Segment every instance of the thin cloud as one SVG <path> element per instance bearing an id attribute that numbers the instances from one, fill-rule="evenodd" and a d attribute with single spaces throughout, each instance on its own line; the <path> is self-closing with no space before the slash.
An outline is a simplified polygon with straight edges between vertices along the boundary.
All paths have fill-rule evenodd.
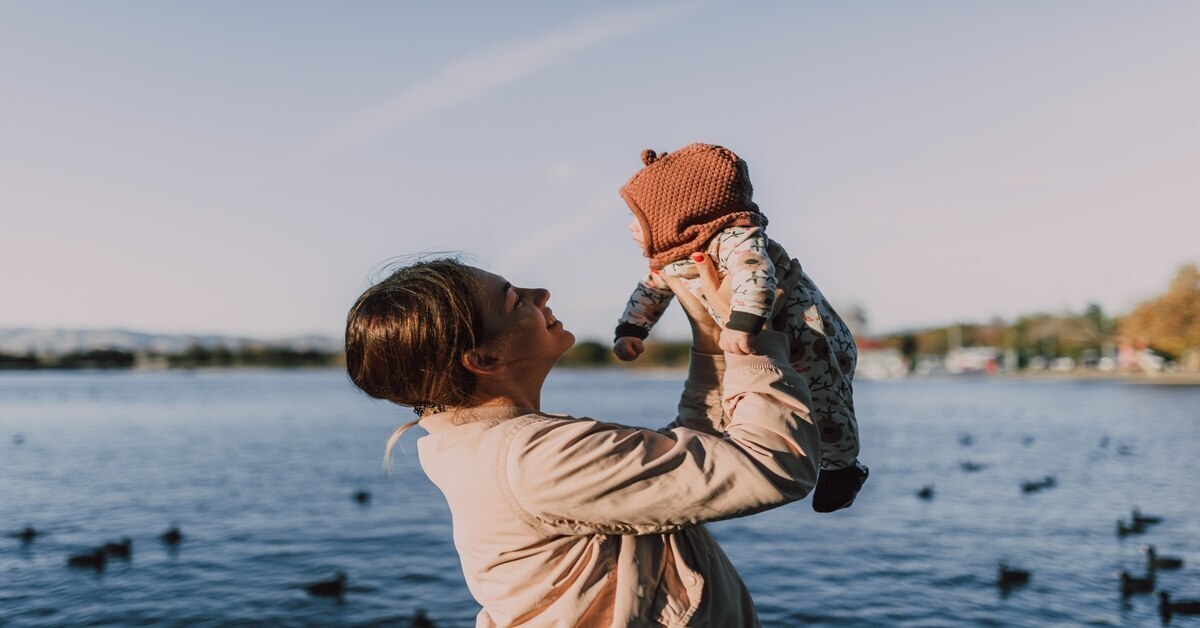
<path id="1" fill-rule="evenodd" d="M 612 199 L 607 196 L 601 197 L 597 196 L 587 203 L 571 211 L 564 212 L 565 218 L 548 224 L 521 237 L 519 242 L 508 247 L 497 256 L 495 266 L 509 272 L 520 269 L 533 262 L 544 258 L 548 251 L 554 250 L 572 242 L 586 233 L 602 218 L 613 211 Z"/>
<path id="2" fill-rule="evenodd" d="M 411 123 L 448 108 L 474 99 L 566 60 L 575 55 L 618 38 L 649 30 L 695 9 L 699 4 L 672 4 L 589 16 L 572 28 L 527 41 L 488 50 L 462 58 L 443 67 L 426 80 L 410 86 L 389 100 L 364 109 L 322 135 L 317 143 L 324 148 L 338 148 L 375 140 Z"/>

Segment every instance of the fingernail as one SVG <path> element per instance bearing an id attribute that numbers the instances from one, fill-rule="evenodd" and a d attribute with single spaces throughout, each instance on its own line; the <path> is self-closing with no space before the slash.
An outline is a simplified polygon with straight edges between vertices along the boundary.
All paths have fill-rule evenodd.
<path id="1" fill-rule="evenodd" d="M 706 257 L 705 253 L 695 253 L 691 256 L 694 262 L 701 262 L 705 261 Z"/>

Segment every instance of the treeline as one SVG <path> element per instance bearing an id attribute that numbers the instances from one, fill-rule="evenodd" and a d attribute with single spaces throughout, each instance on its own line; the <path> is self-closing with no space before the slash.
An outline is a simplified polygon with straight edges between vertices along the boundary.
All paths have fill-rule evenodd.
<path id="1" fill-rule="evenodd" d="M 645 344 L 645 352 L 635 361 L 630 363 L 622 362 L 614 356 L 611 345 L 589 340 L 576 343 L 560 360 L 561 365 L 575 367 L 597 367 L 618 365 L 640 367 L 682 367 L 688 365 L 691 341 L 679 342 L 649 340 Z"/>
<path id="2" fill-rule="evenodd" d="M 115 349 L 98 349 L 55 355 L 42 355 L 31 353 L 20 355 L 0 354 L 0 369 L 15 370 L 58 369 L 66 370 L 89 369 L 126 369 L 133 368 L 137 357 L 134 353 Z"/>
<path id="3" fill-rule="evenodd" d="M 944 356 L 952 349 L 959 347 L 991 347 L 1016 356 L 1018 368 L 1025 368 L 1036 362 L 1065 357 L 1084 367 L 1097 365 L 1103 358 L 1113 356 L 1123 347 L 1152 350 L 1188 371 L 1200 370 L 1200 266 L 1189 264 L 1180 267 L 1163 294 L 1139 304 L 1132 312 L 1112 316 L 1096 304 L 1088 305 L 1082 312 L 1061 314 L 1028 314 L 1010 322 L 999 319 L 986 323 L 966 323 L 886 335 L 875 339 L 870 343 L 898 350 L 912 366 L 925 356 Z M 670 367 L 687 366 L 690 343 L 654 341 L 646 342 L 646 352 L 631 366 Z M 628 364 L 616 360 L 610 345 L 594 341 L 578 342 L 564 357 L 560 363 L 567 366 L 593 367 Z"/>
<path id="4" fill-rule="evenodd" d="M 1088 305 L 1083 312 L 1057 315 L 1037 314 L 1022 316 L 1010 324 L 998 319 L 986 324 L 963 324 L 890 335 L 881 338 L 885 345 L 900 350 L 912 365 L 922 355 L 942 355 L 955 346 L 983 346 L 1015 351 L 1022 369 L 1033 359 L 1067 357 L 1084 366 L 1090 365 L 1124 347 L 1151 350 L 1187 370 L 1200 370 L 1200 269 L 1194 263 L 1181 266 L 1163 294 L 1139 304 L 1131 313 L 1111 317 L 1097 304 Z"/>
<path id="5" fill-rule="evenodd" d="M 1020 369 L 1036 360 L 1069 357 L 1082 366 L 1092 365 L 1122 346 L 1151 349 L 1187 370 L 1200 370 L 1200 269 L 1194 264 L 1182 265 L 1164 293 L 1137 306 L 1128 314 L 1111 316 L 1094 303 L 1078 313 L 1025 315 L 1010 323 L 999 319 L 986 323 L 967 323 L 889 335 L 876 339 L 885 346 L 899 350 L 913 366 L 923 356 L 942 356 L 955 347 L 993 347 L 1016 355 Z M 100 349 L 54 355 L 0 353 L 0 370 L 65 369 L 195 368 L 270 367 L 274 368 L 327 367 L 345 363 L 341 353 L 263 345 L 209 348 L 194 344 L 182 353 L 168 354 Z M 592 340 L 579 342 L 562 357 L 562 365 L 578 367 L 626 366 L 639 367 L 682 367 L 688 364 L 690 342 L 651 340 L 646 343 L 646 352 L 633 363 L 619 362 L 612 353 L 611 345 Z"/>
<path id="6" fill-rule="evenodd" d="M 134 352 L 118 349 L 96 349 L 55 355 L 30 353 L 22 355 L 0 354 L 0 370 L 38 370 L 42 369 L 63 370 L 96 369 L 168 368 L 226 368 L 249 367 L 277 368 L 322 367 L 334 366 L 342 363 L 342 356 L 338 353 L 270 346 L 247 346 L 235 348 L 222 347 L 210 348 L 194 345 L 181 353 L 168 354 L 152 352 Z"/>
<path id="7" fill-rule="evenodd" d="M 164 356 L 167 364 L 170 368 L 241 367 L 261 367 L 284 368 L 333 366 L 342 363 L 340 354 L 317 351 L 312 349 L 300 350 L 284 347 L 259 346 L 231 349 L 223 346 L 211 349 L 194 345 L 183 353 Z"/>
<path id="8" fill-rule="evenodd" d="M 1033 360 L 1069 357 L 1081 365 L 1095 364 L 1101 357 L 1112 353 L 1115 349 L 1117 320 L 1107 315 L 1099 305 L 1091 304 L 1082 313 L 1025 315 L 1010 323 L 998 319 L 986 324 L 958 324 L 915 331 L 885 335 L 879 339 L 885 347 L 897 349 L 912 366 L 923 356 L 943 356 L 955 347 L 990 347 L 1015 352 L 1018 368 L 1026 368 Z"/>

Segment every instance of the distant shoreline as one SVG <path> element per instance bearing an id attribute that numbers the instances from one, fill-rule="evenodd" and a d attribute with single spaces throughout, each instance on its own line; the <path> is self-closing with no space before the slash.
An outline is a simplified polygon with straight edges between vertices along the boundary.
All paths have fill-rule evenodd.
<path id="1" fill-rule="evenodd" d="M 1071 381 L 1109 381 L 1141 385 L 1196 386 L 1200 386 L 1200 373 L 1129 373 L 1097 372 L 1087 371 L 1083 372 L 1022 372 L 998 375 L 998 377 L 1009 379 L 1046 380 Z"/>
<path id="2" fill-rule="evenodd" d="M 919 375 L 897 378 L 870 379 L 863 377 L 856 377 L 856 381 L 916 382 L 925 381 L 1012 381 L 1017 380 L 1063 382 L 1099 381 L 1146 385 L 1200 386 L 1200 372 L 1192 373 L 1127 373 L 1092 371 L 1075 371 L 1065 372 L 1043 371 L 1020 371 L 1012 373 L 998 373 L 991 375 L 981 373 L 973 374 L 953 374 Z M 654 365 L 642 366 L 624 366 L 616 364 L 589 365 L 585 364 L 573 365 L 561 364 L 556 368 L 569 369 L 575 371 L 600 371 L 655 372 L 659 373 L 678 372 L 686 373 L 687 365 L 677 366 Z"/>
<path id="3" fill-rule="evenodd" d="M 857 381 L 904 382 L 943 381 L 1036 381 L 1070 383 L 1087 382 L 1110 382 L 1144 386 L 1200 386 L 1200 373 L 1120 373 L 1091 371 L 1077 372 L 1035 372 L 1023 371 L 1014 373 L 921 375 L 895 379 L 869 379 L 861 376 Z M 308 365 L 247 365 L 203 366 L 84 368 L 41 367 L 37 368 L 0 368 L 0 377 L 7 373 L 142 373 L 256 372 L 345 370 L 342 364 Z M 687 366 L 648 365 L 644 366 L 599 365 L 575 365 L 561 364 L 557 368 L 577 372 L 619 372 L 661 375 L 677 373 L 686 375 Z"/>

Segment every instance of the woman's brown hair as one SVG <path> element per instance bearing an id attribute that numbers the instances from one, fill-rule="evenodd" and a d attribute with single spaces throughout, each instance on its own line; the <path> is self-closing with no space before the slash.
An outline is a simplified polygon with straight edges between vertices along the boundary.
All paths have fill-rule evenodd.
<path id="1" fill-rule="evenodd" d="M 439 258 L 421 261 L 399 268 L 364 292 L 350 309 L 346 322 L 345 347 L 347 372 L 353 383 L 371 397 L 415 408 L 419 415 L 434 407 L 461 406 L 469 400 L 476 384 L 474 375 L 462 365 L 461 356 L 486 341 L 480 306 L 476 299 L 476 281 L 470 267 L 453 258 Z M 414 424 L 407 424 L 395 433 L 387 446 L 388 454 L 401 432 Z"/>

